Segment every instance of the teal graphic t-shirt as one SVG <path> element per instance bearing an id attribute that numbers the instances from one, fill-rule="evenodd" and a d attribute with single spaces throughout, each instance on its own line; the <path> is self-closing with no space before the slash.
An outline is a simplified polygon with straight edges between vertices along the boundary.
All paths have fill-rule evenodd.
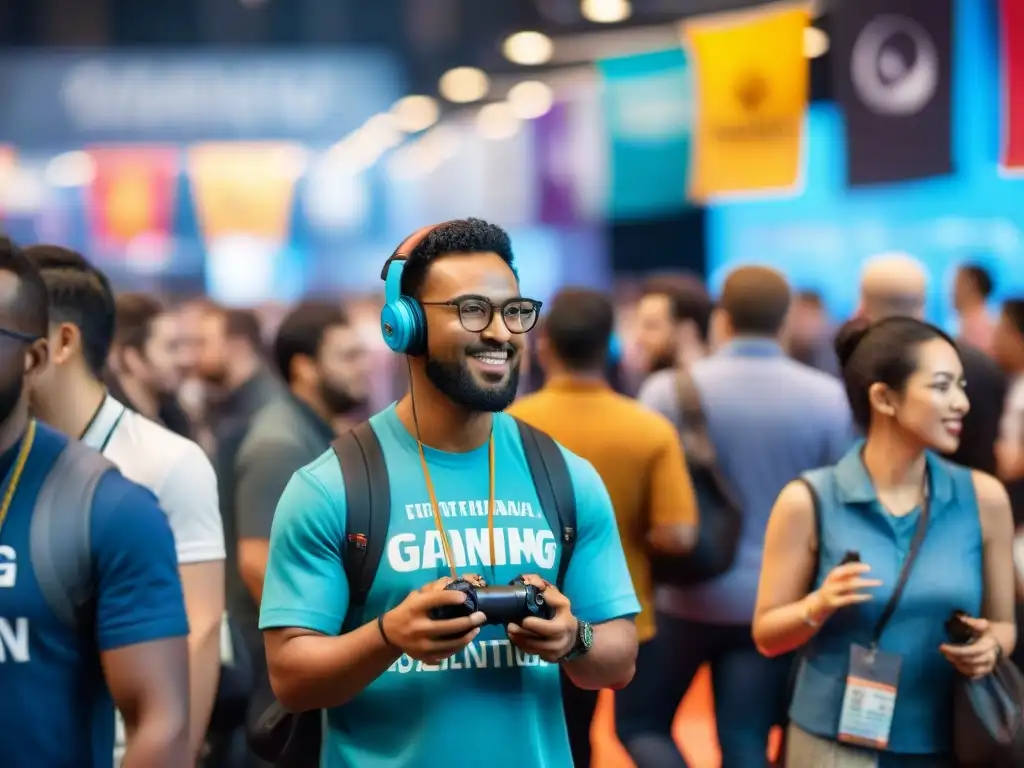
<path id="1" fill-rule="evenodd" d="M 562 708 L 558 667 L 515 649 L 500 626 L 488 626 L 461 652 L 435 666 L 403 656 L 351 703 L 328 711 L 322 765 L 328 768 L 563 768 L 572 764 Z M 561 548 L 539 503 L 515 422 L 505 414 L 494 415 L 496 567 L 490 565 L 488 528 L 489 466 L 487 445 L 468 453 L 454 454 L 424 448 L 457 572 L 481 574 L 490 584 L 506 584 L 520 574 L 533 573 L 554 582 Z M 279 503 L 274 520 L 261 609 L 260 628 L 299 627 L 329 635 L 340 635 L 350 601 L 341 555 L 346 531 L 344 480 L 332 450 L 294 474 Z M 392 508 L 387 544 L 360 625 L 399 604 L 410 592 L 450 573 L 435 524 L 415 440 L 399 421 L 394 405 L 370 419 L 389 467 Z M 577 541 L 563 586 L 575 616 L 596 623 L 635 615 L 640 611 L 625 562 L 611 503 L 600 477 L 589 463 L 564 449 L 577 500 Z"/>

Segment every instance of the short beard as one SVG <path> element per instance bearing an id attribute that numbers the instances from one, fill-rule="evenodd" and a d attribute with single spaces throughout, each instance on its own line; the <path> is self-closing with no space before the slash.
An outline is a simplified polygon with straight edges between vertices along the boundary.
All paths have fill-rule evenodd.
<path id="1" fill-rule="evenodd" d="M 346 391 L 341 388 L 333 386 L 321 380 L 319 386 L 319 394 L 328 411 L 335 416 L 343 416 L 363 407 L 366 403 L 365 399 L 358 399 L 353 397 Z"/>
<path id="2" fill-rule="evenodd" d="M 425 362 L 425 370 L 427 377 L 435 387 L 454 403 L 472 412 L 501 412 L 516 399 L 519 380 L 519 363 L 517 359 L 506 384 L 499 387 L 481 387 L 474 380 L 466 362 L 444 362 L 427 355 Z"/>

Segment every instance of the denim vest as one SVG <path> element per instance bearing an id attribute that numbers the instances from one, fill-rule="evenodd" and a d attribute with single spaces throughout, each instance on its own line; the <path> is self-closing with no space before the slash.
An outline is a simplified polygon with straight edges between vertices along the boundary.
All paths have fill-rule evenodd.
<path id="1" fill-rule="evenodd" d="M 983 542 L 978 507 L 970 471 L 928 453 L 926 458 L 931 491 L 928 529 L 902 598 L 882 634 L 879 648 L 903 657 L 889 751 L 907 754 L 940 754 L 951 750 L 953 666 L 937 650 L 946 639 L 944 624 L 953 610 L 960 609 L 978 617 L 982 606 L 983 578 Z M 820 499 L 820 525 L 817 588 L 848 550 L 858 550 L 862 561 L 873 567 L 870 576 L 883 582 L 870 603 L 840 609 L 802 649 L 790 719 L 807 732 L 832 739 L 837 735 L 851 644 L 869 644 L 876 623 L 891 595 L 920 516 L 919 508 L 901 519 L 890 514 L 880 505 L 861 457 L 861 441 L 836 465 L 804 474 Z"/>

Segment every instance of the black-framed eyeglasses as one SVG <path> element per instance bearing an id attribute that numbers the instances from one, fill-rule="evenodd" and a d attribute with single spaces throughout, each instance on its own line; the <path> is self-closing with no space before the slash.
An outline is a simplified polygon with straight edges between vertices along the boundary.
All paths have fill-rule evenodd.
<path id="1" fill-rule="evenodd" d="M 511 333 L 519 334 L 528 332 L 536 325 L 542 303 L 541 301 L 525 298 L 511 298 L 496 306 L 490 299 L 479 296 L 466 296 L 443 302 L 420 302 L 426 306 L 447 306 L 457 308 L 461 324 L 465 330 L 475 333 L 483 332 L 490 325 L 495 311 L 499 311 L 506 327 Z"/>
<path id="2" fill-rule="evenodd" d="M 6 338 L 20 342 L 30 344 L 35 342 L 41 337 L 35 334 L 30 334 L 10 329 L 0 327 L 0 337 Z"/>

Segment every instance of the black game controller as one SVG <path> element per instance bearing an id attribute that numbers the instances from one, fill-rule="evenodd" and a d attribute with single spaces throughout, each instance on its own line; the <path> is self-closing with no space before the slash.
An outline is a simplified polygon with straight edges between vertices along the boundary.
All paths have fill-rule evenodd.
<path id="1" fill-rule="evenodd" d="M 458 605 L 446 605 L 431 609 L 431 619 L 444 620 L 468 616 L 478 611 L 483 612 L 487 618 L 485 623 L 489 625 L 506 625 L 510 623 L 520 624 L 525 618 L 533 616 L 543 619 L 551 619 L 554 615 L 554 609 L 544 600 L 543 591 L 532 585 L 526 584 L 520 577 L 513 580 L 508 586 L 476 587 L 467 581 L 459 578 L 444 589 L 460 591 L 465 595 L 465 603 Z"/>

